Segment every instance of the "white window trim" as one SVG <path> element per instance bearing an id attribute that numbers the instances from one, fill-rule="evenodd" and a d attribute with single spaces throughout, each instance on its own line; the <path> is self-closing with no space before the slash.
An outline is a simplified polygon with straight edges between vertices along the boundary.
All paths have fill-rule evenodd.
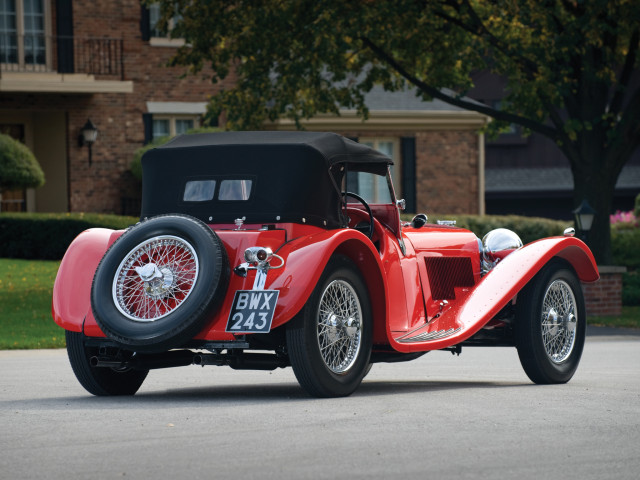
<path id="1" fill-rule="evenodd" d="M 174 20 L 172 17 L 169 21 L 167 34 L 162 36 L 154 35 L 153 31 L 154 29 L 152 25 L 149 25 L 150 33 L 149 42 L 150 46 L 157 47 L 165 47 L 178 48 L 184 46 L 186 42 L 183 38 L 172 38 L 170 35 L 171 30 L 174 28 Z"/>
<path id="2" fill-rule="evenodd" d="M 146 103 L 148 113 L 155 115 L 157 114 L 170 115 L 202 115 L 206 114 L 207 102 L 158 102 L 150 101 Z"/>
<path id="3" fill-rule="evenodd" d="M 200 115 L 175 115 L 157 114 L 153 114 L 152 120 L 169 120 L 169 136 L 173 137 L 177 135 L 176 126 L 176 120 L 193 120 L 193 128 L 195 129 L 200 127 Z"/>
<path id="4" fill-rule="evenodd" d="M 51 38 L 52 34 L 51 5 L 51 0 L 42 0 L 43 6 L 43 15 L 45 46 L 45 65 L 36 64 L 27 66 L 24 60 L 25 47 L 24 46 L 24 37 L 25 33 L 24 22 L 24 0 L 16 0 L 16 26 L 18 63 L 11 65 L 18 65 L 21 70 L 24 69 L 29 71 L 28 67 L 33 68 L 33 71 L 51 71 L 52 67 L 52 43 Z"/>
<path id="5" fill-rule="evenodd" d="M 150 37 L 149 42 L 150 46 L 155 47 L 165 47 L 178 48 L 184 46 L 186 43 L 184 39 L 180 38 L 156 37 Z"/>

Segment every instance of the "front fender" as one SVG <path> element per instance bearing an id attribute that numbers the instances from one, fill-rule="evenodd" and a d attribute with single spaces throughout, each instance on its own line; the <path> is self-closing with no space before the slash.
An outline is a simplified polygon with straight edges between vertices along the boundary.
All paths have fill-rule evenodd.
<path id="1" fill-rule="evenodd" d="M 108 248 L 122 232 L 100 228 L 95 228 L 84 231 L 71 243 L 64 256 L 57 273 L 53 289 L 52 308 L 52 314 L 55 322 L 64 329 L 76 332 L 82 332 L 84 319 L 91 309 L 90 296 L 93 279 L 97 267 Z"/>
<path id="2" fill-rule="evenodd" d="M 476 331 L 501 310 L 553 257 L 559 257 L 568 261 L 573 266 L 581 282 L 594 282 L 598 280 L 599 275 L 595 260 L 591 252 L 583 242 L 573 237 L 555 237 L 539 240 L 531 243 L 509 255 L 494 268 L 478 285 L 460 308 L 457 317 L 462 325 L 477 326 Z"/>
<path id="3" fill-rule="evenodd" d="M 599 277 L 595 260 L 591 252 L 583 242 L 573 237 L 553 237 L 533 242 L 510 254 L 504 259 L 459 301 L 454 302 L 434 321 L 398 339 L 393 339 L 393 346 L 399 350 L 404 352 L 441 349 L 461 343 L 476 333 L 517 295 L 520 290 L 554 257 L 559 257 L 569 262 L 575 270 L 580 280 L 584 282 L 595 282 Z M 428 337 L 433 333 L 436 340 L 413 342 L 412 338 Z M 455 332 L 442 338 L 437 338 L 437 332 Z"/>

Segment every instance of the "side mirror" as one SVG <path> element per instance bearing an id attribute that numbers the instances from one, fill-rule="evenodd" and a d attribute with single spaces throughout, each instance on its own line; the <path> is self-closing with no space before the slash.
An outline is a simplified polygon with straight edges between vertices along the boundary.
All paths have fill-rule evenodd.
<path id="1" fill-rule="evenodd" d="M 412 220 L 411 225 L 412 227 L 417 229 L 422 227 L 427 223 L 428 219 L 427 215 L 422 213 L 414 216 Z"/>
<path id="2" fill-rule="evenodd" d="M 398 199 L 400 200 L 396 200 L 396 207 L 399 209 L 403 211 L 406 209 L 406 200 L 404 199 Z"/>

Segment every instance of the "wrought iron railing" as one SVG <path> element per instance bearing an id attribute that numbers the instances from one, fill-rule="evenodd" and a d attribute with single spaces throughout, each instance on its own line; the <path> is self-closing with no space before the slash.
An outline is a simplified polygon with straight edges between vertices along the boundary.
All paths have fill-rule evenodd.
<path id="1" fill-rule="evenodd" d="M 66 73 L 81 73 L 105 76 L 116 76 L 124 80 L 123 43 L 121 39 L 95 37 L 91 38 L 56 36 L 48 36 L 40 34 L 31 34 L 19 35 L 3 32 L 0 35 L 0 71 L 13 72 L 43 72 Z"/>

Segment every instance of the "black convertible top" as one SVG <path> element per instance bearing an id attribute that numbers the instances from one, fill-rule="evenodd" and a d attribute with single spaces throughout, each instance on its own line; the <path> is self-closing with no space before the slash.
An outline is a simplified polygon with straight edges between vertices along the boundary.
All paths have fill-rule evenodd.
<path id="1" fill-rule="evenodd" d="M 363 171 L 384 174 L 392 162 L 390 158 L 371 148 L 333 133 L 311 132 L 261 132 L 228 132 L 181 135 L 162 146 L 148 151 L 142 158 L 143 178 L 142 218 L 169 213 L 183 213 L 194 216 L 208 223 L 233 223 L 236 218 L 244 218 L 245 223 L 305 223 L 332 228 L 342 227 L 340 187 L 346 171 Z M 250 181 L 250 194 L 247 200 L 225 199 L 220 193 L 222 182 L 233 181 Z M 186 201 L 185 189 L 188 183 L 194 184 L 200 182 L 215 184 L 211 200 Z"/>

